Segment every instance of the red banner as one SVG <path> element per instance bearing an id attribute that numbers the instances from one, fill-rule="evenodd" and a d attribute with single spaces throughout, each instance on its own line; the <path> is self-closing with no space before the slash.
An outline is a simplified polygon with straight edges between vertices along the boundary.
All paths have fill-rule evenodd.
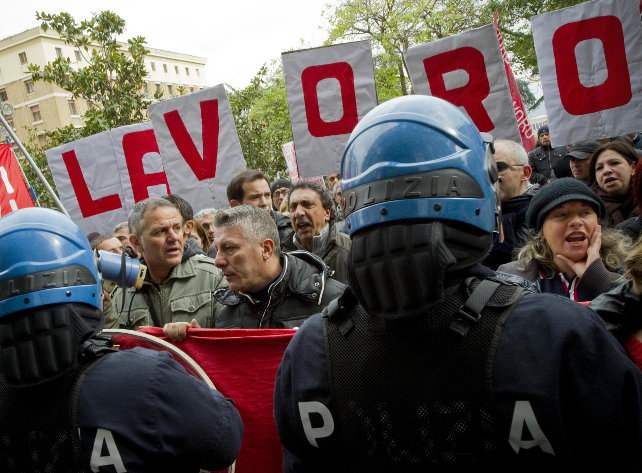
<path id="1" fill-rule="evenodd" d="M 0 144 L 0 216 L 6 215 L 20 208 L 33 207 L 34 205 L 21 173 L 19 165 L 10 145 L 6 143 Z"/>
<path id="2" fill-rule="evenodd" d="M 493 21 L 505 67 L 510 90 L 513 103 L 513 107 L 523 145 L 527 152 L 531 150 L 536 145 L 536 139 L 528 120 L 526 110 L 523 103 L 516 79 L 515 78 L 509 60 L 503 40 L 498 27 L 498 10 L 496 10 Z"/>
<path id="3" fill-rule="evenodd" d="M 273 398 L 276 373 L 286 347 L 296 331 L 287 329 L 190 329 L 188 339 L 175 345 L 195 360 L 209 377 L 219 392 L 234 400 L 243 420 L 244 432 L 240 453 L 236 461 L 235 473 L 282 473 L 282 450 L 273 416 Z M 164 339 L 162 328 L 156 327 L 143 327 L 140 331 Z M 135 346 L 141 345 L 134 339 L 131 344 Z M 131 346 L 121 346 L 121 348 L 131 348 Z"/>

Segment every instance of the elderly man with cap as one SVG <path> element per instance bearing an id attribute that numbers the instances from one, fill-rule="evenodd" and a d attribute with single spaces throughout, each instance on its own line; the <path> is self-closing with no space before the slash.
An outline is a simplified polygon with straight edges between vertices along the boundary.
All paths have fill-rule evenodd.
<path id="1" fill-rule="evenodd" d="M 600 143 L 594 140 L 584 140 L 578 142 L 573 145 L 571 150 L 567 154 L 570 159 L 570 165 L 573 177 L 579 180 L 585 184 L 590 186 L 590 158 L 595 151 L 600 145 Z"/>
<path id="2" fill-rule="evenodd" d="M 274 211 L 279 212 L 280 207 L 282 202 L 286 196 L 289 190 L 293 183 L 288 179 L 277 179 L 270 185 L 272 200 L 272 206 Z"/>
<path id="3" fill-rule="evenodd" d="M 538 137 L 538 145 L 529 152 L 528 159 L 533 172 L 533 176 L 530 181 L 542 185 L 548 183 L 552 175 L 552 171 L 557 163 L 566 155 L 566 146 L 551 147 L 551 143 L 550 134 L 548 125 L 544 125 L 539 128 L 537 133 Z"/>

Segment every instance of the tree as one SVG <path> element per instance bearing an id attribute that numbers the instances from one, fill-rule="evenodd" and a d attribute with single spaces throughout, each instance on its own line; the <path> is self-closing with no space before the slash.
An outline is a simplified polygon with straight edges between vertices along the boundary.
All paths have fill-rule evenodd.
<path id="1" fill-rule="evenodd" d="M 68 58 L 58 58 L 44 66 L 42 71 L 39 65 L 30 64 L 29 68 L 34 80 L 43 80 L 49 83 L 54 83 L 78 97 L 85 99 L 90 106 L 84 117 L 85 126 L 77 130 L 70 126 L 48 133 L 49 144 L 53 146 L 124 125 L 143 122 L 147 119 L 146 110 L 152 100 L 141 92 L 146 73 L 144 58 L 150 52 L 145 47 L 145 39 L 139 36 L 128 40 L 126 49 L 115 39 L 125 30 L 125 21 L 113 12 L 103 11 L 78 24 L 72 16 L 65 12 L 58 14 L 36 13 L 37 19 L 42 20 L 42 29 L 46 31 L 51 28 L 61 36 L 67 44 L 73 45 L 80 51 L 85 65 L 76 69 Z"/>
<path id="2" fill-rule="evenodd" d="M 398 95 L 407 95 L 410 91 L 409 77 L 403 54 L 410 46 L 449 36 L 481 25 L 479 17 L 476 12 L 483 1 L 463 0 L 342 0 L 334 10 L 326 13 L 331 29 L 326 44 L 331 44 L 339 40 L 359 40 L 368 39 L 372 41 L 375 66 L 375 75 L 379 100 L 381 102 Z"/>
<path id="3" fill-rule="evenodd" d="M 287 176 L 287 168 L 281 145 L 292 140 L 292 136 L 284 77 L 282 68 L 274 66 L 271 71 L 265 64 L 260 69 L 251 82 L 249 86 L 242 90 L 233 89 L 229 95 L 230 104 L 236 125 L 239 138 L 246 162 L 249 168 L 257 169 L 273 178 Z"/>
<path id="4" fill-rule="evenodd" d="M 109 11 L 104 11 L 78 24 L 70 14 L 64 12 L 57 14 L 37 13 L 36 18 L 42 21 L 41 28 L 45 31 L 52 29 L 57 32 L 66 43 L 75 46 L 80 53 L 85 65 L 81 67 L 72 66 L 70 58 L 58 58 L 41 69 L 39 65 L 30 64 L 29 68 L 34 81 L 41 80 L 57 85 L 88 102 L 89 109 L 84 116 L 85 127 L 79 128 L 70 125 L 46 132 L 46 148 L 54 147 L 113 128 L 147 120 L 147 107 L 152 100 L 143 94 L 142 88 L 146 72 L 143 59 L 149 52 L 145 47 L 145 39 L 139 36 L 127 41 L 126 49 L 116 38 L 125 30 L 125 21 L 117 15 Z M 51 186 L 55 190 L 46 161 L 44 149 L 39 143 L 38 138 L 33 131 L 25 147 Z M 55 204 L 30 166 L 23 166 L 26 176 L 36 192 L 42 206 L 51 207 Z"/>
<path id="5" fill-rule="evenodd" d="M 495 11 L 499 10 L 499 28 L 507 49 L 511 55 L 511 60 L 518 74 L 527 76 L 532 79 L 536 79 L 539 73 L 531 26 L 529 19 L 533 16 L 581 3 L 585 0 L 490 0 L 486 6 L 481 16 L 487 23 L 491 21 Z"/>

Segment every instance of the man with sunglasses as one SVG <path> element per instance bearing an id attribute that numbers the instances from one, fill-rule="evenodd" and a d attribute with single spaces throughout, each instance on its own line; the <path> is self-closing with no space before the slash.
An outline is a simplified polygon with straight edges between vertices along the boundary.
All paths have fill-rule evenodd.
<path id="1" fill-rule="evenodd" d="M 539 190 L 540 186 L 529 182 L 532 172 L 531 167 L 528 163 L 528 156 L 522 145 L 512 141 L 499 139 L 495 141 L 495 159 L 499 176 L 499 190 L 502 212 L 503 241 L 500 235 L 496 236 L 490 254 L 484 259 L 483 264 L 493 269 L 514 259 L 513 251 L 523 245 L 528 238 L 528 228 L 525 221 L 526 212 L 532 198 Z"/>

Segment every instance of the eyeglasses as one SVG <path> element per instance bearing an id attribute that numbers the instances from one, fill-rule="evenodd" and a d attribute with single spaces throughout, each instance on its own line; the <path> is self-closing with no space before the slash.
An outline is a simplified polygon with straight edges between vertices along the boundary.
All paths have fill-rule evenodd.
<path id="1" fill-rule="evenodd" d="M 523 167 L 526 165 L 510 165 L 505 162 L 499 161 L 497 163 L 496 161 L 497 170 L 498 172 L 502 172 L 507 170 L 508 168 L 519 167 Z"/>

